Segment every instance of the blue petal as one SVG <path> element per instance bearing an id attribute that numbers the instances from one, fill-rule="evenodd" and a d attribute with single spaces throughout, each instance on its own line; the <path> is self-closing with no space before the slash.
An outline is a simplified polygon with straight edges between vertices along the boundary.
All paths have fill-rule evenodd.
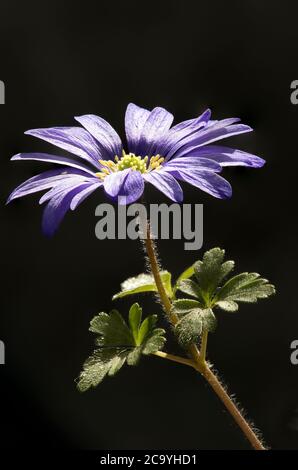
<path id="1" fill-rule="evenodd" d="M 231 119 L 227 119 L 220 121 L 215 124 L 206 127 L 196 134 L 192 135 L 180 142 L 176 146 L 172 148 L 167 156 L 168 159 L 175 154 L 175 157 L 180 157 L 190 153 L 197 148 L 208 144 L 221 139 L 232 136 L 237 135 L 244 133 L 250 132 L 254 129 L 246 125 L 242 124 L 233 124 L 237 118 L 233 118 Z"/>
<path id="2" fill-rule="evenodd" d="M 173 115 L 163 108 L 157 107 L 152 110 L 143 127 L 140 135 L 139 142 L 136 149 L 136 154 L 143 156 L 152 156 L 152 152 L 156 145 L 156 143 L 169 129 L 173 121 Z"/>
<path id="3" fill-rule="evenodd" d="M 181 187 L 174 177 L 168 173 L 164 173 L 160 171 L 152 171 L 143 175 L 145 180 L 155 186 L 159 190 L 172 200 L 176 202 L 181 202 L 183 199 L 183 192 Z"/>
<path id="4" fill-rule="evenodd" d="M 265 164 L 265 160 L 255 155 L 239 150 L 222 146 L 210 145 L 204 147 L 199 147 L 191 151 L 181 158 L 185 159 L 188 155 L 195 159 L 196 158 L 200 158 L 202 157 L 207 158 L 219 163 L 222 167 L 231 166 L 243 166 L 256 168 L 260 168 Z"/>
<path id="5" fill-rule="evenodd" d="M 217 174 L 211 171 L 205 170 L 199 170 L 195 169 L 190 172 L 183 170 L 175 170 L 172 174 L 175 178 L 179 179 L 188 183 L 208 193 L 217 198 L 223 199 L 232 197 L 232 190 L 231 186 L 228 181 L 223 178 Z"/>
<path id="6" fill-rule="evenodd" d="M 221 172 L 222 168 L 220 164 L 212 159 L 206 158 L 197 157 L 189 156 L 185 156 L 178 158 L 174 158 L 167 162 L 162 166 L 163 171 L 178 169 L 192 170 L 192 168 L 203 169 L 211 170 L 215 172 Z"/>
<path id="7" fill-rule="evenodd" d="M 82 181 L 90 180 L 94 182 L 97 179 L 91 177 L 87 174 L 79 170 L 73 169 L 69 170 L 70 169 L 66 167 L 47 171 L 33 177 L 27 180 L 17 187 L 10 195 L 7 202 L 8 203 L 12 200 L 18 198 L 37 192 L 51 188 L 63 182 L 73 178 L 74 175 L 80 175 Z"/>
<path id="8" fill-rule="evenodd" d="M 19 153 L 11 158 L 12 161 L 23 160 L 32 160 L 43 161 L 51 163 L 66 165 L 84 171 L 89 174 L 94 176 L 95 170 L 92 170 L 86 165 L 80 161 L 76 161 L 73 157 L 57 156 L 44 153 Z M 98 169 L 101 167 L 98 165 Z"/>
<path id="9" fill-rule="evenodd" d="M 85 130 L 80 127 L 54 127 L 52 128 L 33 129 L 25 132 L 26 135 L 30 135 L 41 139 L 80 157 L 91 163 L 98 168 L 98 160 L 102 157 L 98 146 L 92 136 Z"/>
<path id="10" fill-rule="evenodd" d="M 145 123 L 150 114 L 149 110 L 142 108 L 132 103 L 127 106 L 125 117 L 125 129 L 127 140 L 128 147 L 128 151 L 136 154 L 140 136 L 143 129 Z"/>
<path id="11" fill-rule="evenodd" d="M 97 183 L 86 183 L 85 189 L 82 189 L 81 193 L 76 194 L 74 198 L 72 200 L 70 206 L 71 210 L 74 211 L 78 206 L 80 204 L 97 189 L 104 184 L 102 183 L 104 182 L 99 182 Z"/>
<path id="12" fill-rule="evenodd" d="M 42 226 L 43 231 L 46 236 L 51 237 L 56 231 L 67 211 L 69 210 L 72 199 L 86 187 L 85 184 L 81 183 L 74 187 L 63 189 L 65 190 L 59 190 L 58 187 L 56 192 L 52 194 L 52 196 L 47 205 L 43 213 Z"/>
<path id="13" fill-rule="evenodd" d="M 106 192 L 112 199 L 120 204 L 129 204 L 134 202 L 139 199 L 142 195 L 144 190 L 144 181 L 141 173 L 130 168 L 125 170 L 118 172 L 113 173 L 105 177 L 104 182 L 104 188 Z"/>
<path id="14" fill-rule="evenodd" d="M 122 145 L 120 137 L 111 125 L 101 117 L 95 115 L 89 114 L 90 115 L 85 115 L 75 118 L 96 140 L 100 147 L 102 152 L 102 158 L 107 159 L 114 159 L 115 155 L 120 156 L 122 155 Z"/>
<path id="15" fill-rule="evenodd" d="M 130 168 L 129 168 L 122 171 L 112 173 L 106 176 L 104 180 L 104 189 L 105 191 L 110 197 L 115 198 L 117 197 L 126 177 L 131 170 Z"/>
<path id="16" fill-rule="evenodd" d="M 193 134 L 198 132 L 207 125 L 210 119 L 211 113 L 210 109 L 207 109 L 197 118 L 184 121 L 172 127 L 160 140 L 156 149 L 156 153 L 158 153 L 164 157 L 168 155 L 167 159 L 169 159 L 171 155 L 171 149 L 177 146 L 179 142 Z"/>

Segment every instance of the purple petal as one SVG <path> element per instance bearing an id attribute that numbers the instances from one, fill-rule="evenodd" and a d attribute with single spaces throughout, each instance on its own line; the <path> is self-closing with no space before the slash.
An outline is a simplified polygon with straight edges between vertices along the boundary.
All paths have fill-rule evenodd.
<path id="1" fill-rule="evenodd" d="M 221 198 L 222 199 L 231 197 L 232 193 L 232 189 L 230 184 L 223 178 L 217 174 L 211 171 L 205 170 L 199 170 L 195 169 L 190 172 L 183 170 L 177 170 L 171 174 L 176 178 L 182 180 L 208 193 L 217 198 Z"/>
<path id="2" fill-rule="evenodd" d="M 73 176 L 67 179 L 62 180 L 54 184 L 52 188 L 41 197 L 39 201 L 39 204 L 43 204 L 43 203 L 48 201 L 54 196 L 59 193 L 65 192 L 65 191 L 69 190 L 86 183 L 85 179 L 82 176 L 78 175 L 73 175 Z"/>
<path id="3" fill-rule="evenodd" d="M 87 174 L 78 170 L 72 169 L 70 173 L 69 168 L 60 168 L 47 171 L 33 177 L 27 180 L 17 187 L 10 195 L 7 202 L 8 203 L 12 200 L 18 198 L 37 192 L 48 189 L 61 182 L 68 179 L 73 177 L 74 174 L 79 174 L 88 178 L 89 178 Z"/>
<path id="4" fill-rule="evenodd" d="M 19 153 L 11 158 L 12 161 L 23 160 L 31 160 L 44 161 L 46 162 L 60 164 L 79 169 L 86 172 L 91 175 L 94 175 L 94 170 L 92 170 L 86 165 L 84 163 L 78 162 L 73 158 L 71 157 L 57 156 L 49 154 L 43 153 Z"/>
<path id="5" fill-rule="evenodd" d="M 127 177 L 124 182 L 118 195 L 120 204 L 129 204 L 134 202 L 138 200 L 142 195 L 144 191 L 144 180 L 141 173 L 133 170 L 128 173 Z"/>
<path id="6" fill-rule="evenodd" d="M 167 162 L 162 166 L 163 171 L 178 169 L 192 170 L 192 168 L 203 169 L 211 170 L 217 172 L 221 172 L 222 168 L 220 164 L 215 161 L 211 159 L 198 157 L 188 156 L 184 156 L 182 157 L 174 158 Z"/>
<path id="7" fill-rule="evenodd" d="M 210 121 L 211 114 L 211 110 L 210 109 L 206 109 L 201 115 L 196 118 L 188 120 L 182 122 L 177 124 L 171 128 L 171 131 L 175 132 L 180 131 L 187 129 L 189 131 L 195 130 L 199 127 L 202 127 L 201 124 L 204 126 Z"/>
<path id="8" fill-rule="evenodd" d="M 106 159 L 114 159 L 115 156 L 122 156 L 122 144 L 119 136 L 112 126 L 106 121 L 102 118 L 95 115 L 90 114 L 81 116 L 75 118 L 96 140 L 100 146 L 102 150 L 103 156 Z"/>
<path id="9" fill-rule="evenodd" d="M 106 176 L 104 180 L 104 189 L 105 191 L 110 197 L 115 198 L 117 197 L 126 177 L 131 170 L 130 168 L 129 168 L 122 171 L 112 173 Z"/>
<path id="10" fill-rule="evenodd" d="M 63 218 L 70 207 L 71 202 L 75 195 L 86 187 L 82 184 L 63 190 L 58 191 L 52 196 L 47 205 L 44 211 L 43 215 L 42 224 L 42 228 L 45 235 L 49 237 L 53 235 L 56 231 Z"/>
<path id="11" fill-rule="evenodd" d="M 204 129 L 196 135 L 191 136 L 187 138 L 180 142 L 180 148 L 176 147 L 171 150 L 168 157 L 175 154 L 175 157 L 180 157 L 184 155 L 189 154 L 195 149 L 199 147 L 224 138 L 245 133 L 250 132 L 254 129 L 246 125 L 242 124 L 231 124 L 236 119 L 227 119 L 218 122 L 215 124 Z"/>
<path id="12" fill-rule="evenodd" d="M 190 152 L 190 155 L 195 158 L 200 158 L 202 157 L 210 159 L 219 163 L 222 167 L 229 166 L 244 166 L 256 168 L 262 167 L 265 163 L 265 160 L 255 155 L 235 149 L 222 146 L 210 145 L 204 147 L 200 147 Z"/>
<path id="13" fill-rule="evenodd" d="M 139 199 L 142 195 L 144 190 L 144 182 L 141 172 L 133 170 L 130 167 L 129 169 L 114 173 L 105 177 L 104 182 L 104 188 L 107 194 L 115 201 L 119 198 L 118 200 L 119 204 L 129 204 L 134 202 Z"/>
<path id="14" fill-rule="evenodd" d="M 79 127 L 55 127 L 53 128 L 35 129 L 26 131 L 25 134 L 34 136 L 76 155 L 88 161 L 98 169 L 98 161 L 101 157 L 100 150 L 92 136 L 85 130 Z"/>
<path id="15" fill-rule="evenodd" d="M 146 121 L 151 112 L 132 103 L 130 103 L 127 107 L 125 115 L 125 129 L 127 140 L 128 148 L 129 152 L 136 153 L 137 147 L 142 130 Z"/>
<path id="16" fill-rule="evenodd" d="M 183 199 L 183 192 L 181 187 L 174 177 L 168 173 L 163 173 L 160 171 L 151 171 L 151 172 L 143 174 L 144 179 L 153 185 L 159 190 L 172 200 L 176 202 L 181 202 Z"/>
<path id="17" fill-rule="evenodd" d="M 211 114 L 210 109 L 206 109 L 199 117 L 190 120 L 184 121 L 172 127 L 160 140 L 157 147 L 156 152 L 163 156 L 169 155 L 167 159 L 172 155 L 171 150 L 174 146 L 176 147 L 179 142 L 185 138 L 197 132 L 203 128 L 208 124 Z"/>
<path id="18" fill-rule="evenodd" d="M 71 210 L 75 210 L 90 194 L 103 185 L 103 182 L 97 182 L 99 183 L 88 184 L 86 182 L 86 187 L 72 199 L 70 207 Z"/>
<path id="19" fill-rule="evenodd" d="M 136 153 L 139 155 L 143 156 L 147 155 L 150 156 L 152 155 L 152 151 L 156 144 L 157 140 L 163 136 L 169 129 L 172 124 L 173 120 L 173 115 L 163 108 L 157 107 L 152 110 L 143 127 L 140 136 L 139 142 L 137 146 Z"/>

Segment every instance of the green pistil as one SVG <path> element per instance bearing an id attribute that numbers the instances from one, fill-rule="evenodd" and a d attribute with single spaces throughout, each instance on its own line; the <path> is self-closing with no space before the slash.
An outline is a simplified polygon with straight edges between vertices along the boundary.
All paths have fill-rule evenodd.
<path id="1" fill-rule="evenodd" d="M 139 156 L 137 156 L 131 153 L 126 155 L 123 151 L 123 157 L 119 160 L 116 156 L 115 160 L 117 165 L 117 170 L 120 171 L 130 168 L 140 171 L 141 173 L 145 173 L 147 169 L 148 156 L 147 158 L 147 156 L 143 158 Z"/>

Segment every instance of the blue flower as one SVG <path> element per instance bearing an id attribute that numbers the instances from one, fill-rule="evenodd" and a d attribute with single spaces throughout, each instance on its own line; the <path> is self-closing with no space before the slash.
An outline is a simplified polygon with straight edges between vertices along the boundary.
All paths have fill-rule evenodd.
<path id="1" fill-rule="evenodd" d="M 146 182 L 151 184 L 173 201 L 179 202 L 183 201 L 183 191 L 178 181 L 184 181 L 218 198 L 231 198 L 232 190 L 230 184 L 219 174 L 225 166 L 245 166 L 257 168 L 263 166 L 264 160 L 254 155 L 236 149 L 215 145 L 213 143 L 227 137 L 252 131 L 251 127 L 239 123 L 239 119 L 233 118 L 216 121 L 211 119 L 211 111 L 207 110 L 197 118 L 184 121 L 172 127 L 173 115 L 163 108 L 157 107 L 150 112 L 131 103 L 127 108 L 125 118 L 125 126 L 127 145 L 124 150 L 120 137 L 111 125 L 102 118 L 94 115 L 86 115 L 74 118 L 83 127 L 60 127 L 29 130 L 26 134 L 37 137 L 70 153 L 73 156 L 59 156 L 43 153 L 22 153 L 14 156 L 11 160 L 36 160 L 59 164 L 59 168 L 47 171 L 27 180 L 13 191 L 8 201 L 39 191 L 48 190 L 40 199 L 40 203 L 46 202 L 43 218 L 43 231 L 48 235 L 52 235 L 68 210 L 73 210 L 94 191 L 101 187 L 112 200 L 129 204 L 136 201 L 142 196 Z"/>

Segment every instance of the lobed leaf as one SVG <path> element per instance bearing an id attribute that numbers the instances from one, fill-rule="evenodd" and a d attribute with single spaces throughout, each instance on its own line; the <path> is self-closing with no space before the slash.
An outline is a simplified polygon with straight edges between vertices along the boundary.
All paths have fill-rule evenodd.
<path id="1" fill-rule="evenodd" d="M 217 288 L 229 273 L 233 270 L 234 266 L 234 261 L 229 261 L 223 262 L 225 254 L 225 251 L 219 248 L 213 248 L 205 253 L 202 261 L 198 261 L 194 266 L 195 274 L 202 297 L 205 301 L 207 305 Z"/>
<path id="2" fill-rule="evenodd" d="M 185 294 L 186 294 L 197 299 L 201 299 L 201 292 L 198 284 L 194 281 L 190 279 L 186 279 L 179 282 L 178 285 L 179 290 Z"/>
<path id="3" fill-rule="evenodd" d="M 137 276 L 128 279 L 121 284 L 121 291 L 113 296 L 113 300 L 124 297 L 128 295 L 132 295 L 140 293 L 149 292 L 157 292 L 157 288 L 153 276 L 149 274 L 142 273 Z M 173 294 L 172 290 L 171 281 L 171 274 L 167 271 L 161 271 L 160 273 L 162 281 L 164 285 L 167 294 L 171 299 Z"/>
<path id="4" fill-rule="evenodd" d="M 200 304 L 200 308 L 212 308 L 216 306 L 222 309 L 230 312 L 234 312 L 238 310 L 238 302 L 256 302 L 258 299 L 267 298 L 275 292 L 275 288 L 265 279 L 261 278 L 259 274 L 255 273 L 243 273 L 235 276 L 225 282 L 226 277 L 234 269 L 234 261 L 224 261 L 225 251 L 219 248 L 213 248 L 205 253 L 202 260 L 197 261 L 194 265 L 195 279 L 183 279 L 178 283 L 177 288 L 183 293 L 195 298 Z M 177 316 L 183 305 L 176 304 Z"/>
<path id="5" fill-rule="evenodd" d="M 180 318 L 186 315 L 192 311 L 198 309 L 202 309 L 202 305 L 196 300 L 190 299 L 179 299 L 175 301 L 174 301 L 172 305 L 172 309 L 175 314 Z"/>
<path id="6" fill-rule="evenodd" d="M 77 386 L 80 391 L 84 391 L 99 384 L 107 375 L 112 376 L 116 374 L 126 362 L 129 365 L 136 365 L 139 361 L 142 354 L 148 355 L 156 352 L 162 348 L 166 340 L 164 336 L 165 330 L 156 327 L 157 315 L 151 315 L 147 317 L 142 321 L 142 308 L 136 303 L 131 306 L 129 312 L 128 325 L 117 310 L 113 310 L 108 314 L 102 312 L 92 319 L 90 323 L 90 331 L 96 334 L 96 343 L 100 348 L 95 350 L 93 354 L 88 358 L 79 377 Z"/>
<path id="7" fill-rule="evenodd" d="M 214 301 L 220 307 L 222 307 L 222 302 L 245 302 L 252 303 L 257 302 L 258 299 L 266 298 L 275 293 L 275 289 L 273 285 L 269 284 L 268 280 L 261 278 L 259 274 L 255 273 L 248 273 L 246 272 L 233 277 L 226 282 L 216 295 Z"/>
<path id="8" fill-rule="evenodd" d="M 184 347 L 188 346 L 189 344 L 197 342 L 199 338 L 203 331 L 214 331 L 216 327 L 217 322 L 215 317 L 211 309 L 197 309 L 199 308 L 189 311 L 191 312 L 182 317 L 180 321 L 176 325 L 175 330 L 177 334 L 179 343 Z"/>

